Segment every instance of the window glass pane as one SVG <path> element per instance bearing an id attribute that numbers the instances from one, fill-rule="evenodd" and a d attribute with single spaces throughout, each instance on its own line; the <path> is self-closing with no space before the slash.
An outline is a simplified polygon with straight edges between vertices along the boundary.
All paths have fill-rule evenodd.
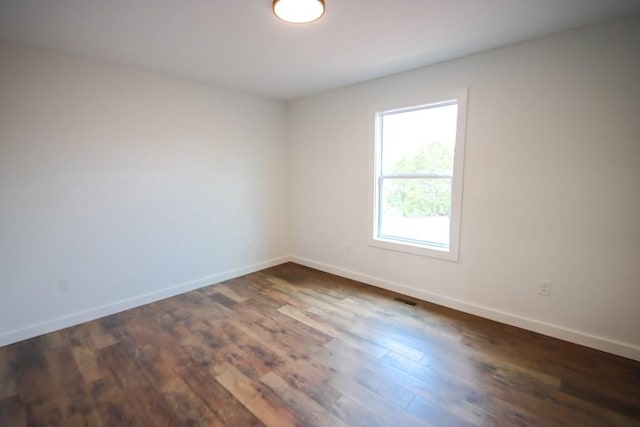
<path id="1" fill-rule="evenodd" d="M 381 192 L 379 226 L 379 236 L 410 240 L 448 248 L 449 242 L 452 179 L 448 178 L 417 178 L 411 179 L 389 178 L 383 178 L 381 184 Z"/>
<path id="2" fill-rule="evenodd" d="M 382 171 L 383 175 L 392 174 L 413 174 L 418 173 L 452 175 L 454 150 L 456 137 L 457 104 L 434 107 L 430 107 L 412 111 L 389 113 L 382 116 Z"/>

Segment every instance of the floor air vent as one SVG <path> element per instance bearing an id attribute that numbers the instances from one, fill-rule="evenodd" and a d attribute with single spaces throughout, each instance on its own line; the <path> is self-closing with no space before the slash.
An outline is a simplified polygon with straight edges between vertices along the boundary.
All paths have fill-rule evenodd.
<path id="1" fill-rule="evenodd" d="M 416 306 L 416 302 L 412 301 L 399 297 L 395 297 L 394 300 L 411 306 Z"/>

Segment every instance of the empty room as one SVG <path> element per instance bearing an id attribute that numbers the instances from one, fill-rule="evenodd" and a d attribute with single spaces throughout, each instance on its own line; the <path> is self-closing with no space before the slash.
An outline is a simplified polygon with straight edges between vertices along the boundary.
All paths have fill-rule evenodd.
<path id="1" fill-rule="evenodd" d="M 392 0 L 0 0 L 0 427 L 107 426 L 579 426 L 640 426 L 640 2 L 636 0 Z"/>

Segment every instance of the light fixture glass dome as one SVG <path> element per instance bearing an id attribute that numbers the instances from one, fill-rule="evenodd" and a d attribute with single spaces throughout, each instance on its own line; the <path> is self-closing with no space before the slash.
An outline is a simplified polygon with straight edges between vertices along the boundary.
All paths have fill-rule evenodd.
<path id="1" fill-rule="evenodd" d="M 325 13 L 325 7 L 324 0 L 273 0 L 273 10 L 276 16 L 284 21 L 291 23 L 306 23 L 314 21 L 320 18 Z"/>

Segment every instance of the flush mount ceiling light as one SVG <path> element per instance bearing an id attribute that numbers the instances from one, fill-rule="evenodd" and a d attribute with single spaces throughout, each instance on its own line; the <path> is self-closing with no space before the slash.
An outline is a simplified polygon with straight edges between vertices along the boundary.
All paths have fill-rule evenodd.
<path id="1" fill-rule="evenodd" d="M 314 21 L 322 17 L 325 11 L 325 4 L 324 0 L 273 0 L 273 10 L 275 15 L 283 21 L 291 23 L 306 23 Z"/>

